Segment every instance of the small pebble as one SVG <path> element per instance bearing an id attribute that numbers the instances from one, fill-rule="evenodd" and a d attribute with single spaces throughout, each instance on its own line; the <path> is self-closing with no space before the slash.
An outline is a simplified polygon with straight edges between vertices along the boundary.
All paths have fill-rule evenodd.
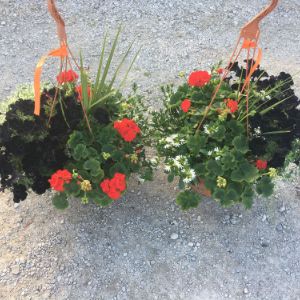
<path id="1" fill-rule="evenodd" d="M 174 233 L 172 233 L 170 237 L 173 241 L 174 240 L 178 239 L 179 235 L 178 237 L 178 234 Z"/>

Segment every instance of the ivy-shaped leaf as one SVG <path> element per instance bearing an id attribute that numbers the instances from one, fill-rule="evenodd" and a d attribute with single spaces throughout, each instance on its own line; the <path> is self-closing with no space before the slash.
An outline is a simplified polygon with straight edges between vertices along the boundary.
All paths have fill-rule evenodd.
<path id="1" fill-rule="evenodd" d="M 222 176 L 224 172 L 223 171 L 221 164 L 219 163 L 215 160 L 209 160 L 206 164 L 206 170 L 210 173 L 214 174 L 215 175 Z"/>
<path id="2" fill-rule="evenodd" d="M 212 138 L 220 142 L 224 139 L 226 131 L 226 129 L 223 125 L 219 125 L 217 131 L 213 132 L 211 135 Z"/>
<path id="3" fill-rule="evenodd" d="M 97 159 L 91 158 L 85 162 L 83 166 L 84 169 L 87 170 L 98 170 L 100 167 L 100 163 Z"/>
<path id="4" fill-rule="evenodd" d="M 263 176 L 258 182 L 256 186 L 257 193 L 264 196 L 264 197 L 268 197 L 272 195 L 273 193 L 274 185 L 270 177 L 266 176 Z"/>
<path id="5" fill-rule="evenodd" d="M 248 152 L 249 151 L 248 142 L 247 138 L 244 136 L 236 136 L 233 140 L 232 145 L 233 143 L 234 148 L 238 151 L 244 154 Z"/>
<path id="6" fill-rule="evenodd" d="M 73 196 L 78 197 L 80 193 L 80 186 L 76 181 L 72 180 L 69 184 L 65 184 L 64 187 L 65 191 L 68 195 L 72 195 Z"/>
<path id="7" fill-rule="evenodd" d="M 234 169 L 236 164 L 235 162 L 234 155 L 232 154 L 233 153 L 227 152 L 222 156 L 221 161 L 223 165 L 223 169 L 226 171 L 230 169 Z"/>
<path id="8" fill-rule="evenodd" d="M 242 200 L 243 203 L 246 209 L 250 209 L 251 208 L 253 204 L 253 200 L 254 194 L 252 187 L 248 186 L 247 186 L 241 196 Z"/>
<path id="9" fill-rule="evenodd" d="M 184 210 L 187 210 L 191 208 L 194 208 L 198 206 L 201 200 L 201 196 L 197 193 L 192 191 L 185 191 L 180 193 L 179 193 L 176 199 L 176 203 Z"/>
<path id="10" fill-rule="evenodd" d="M 234 170 L 231 175 L 231 179 L 234 181 L 240 182 L 245 181 L 249 183 L 253 183 L 257 178 L 259 175 L 257 168 L 247 162 L 243 162 L 245 163 L 240 164 L 238 169 Z"/>
<path id="11" fill-rule="evenodd" d="M 78 161 L 82 159 L 84 159 L 88 157 L 88 151 L 86 145 L 82 144 L 78 144 L 73 151 L 73 155 L 74 159 Z"/>
<path id="12" fill-rule="evenodd" d="M 69 204 L 68 203 L 66 194 L 62 193 L 58 193 L 55 195 L 54 196 L 52 200 L 53 205 L 58 209 L 63 210 L 67 208 Z"/>
<path id="13" fill-rule="evenodd" d="M 188 147 L 192 154 L 196 156 L 199 152 L 201 148 L 205 147 L 207 140 L 207 138 L 206 137 L 199 134 L 197 134 L 195 135 L 190 137 L 187 143 L 187 147 Z"/>

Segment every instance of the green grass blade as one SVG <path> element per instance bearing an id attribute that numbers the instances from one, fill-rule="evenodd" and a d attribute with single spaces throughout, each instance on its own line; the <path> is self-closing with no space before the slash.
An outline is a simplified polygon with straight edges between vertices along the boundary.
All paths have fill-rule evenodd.
<path id="1" fill-rule="evenodd" d="M 282 131 L 278 131 L 266 132 L 261 135 L 273 135 L 280 134 L 289 133 L 292 131 L 290 130 L 280 130 Z"/>
<path id="2" fill-rule="evenodd" d="M 109 97 L 115 94 L 115 91 L 111 91 L 111 92 L 107 94 L 101 98 L 96 101 L 95 101 L 91 104 L 90 108 L 92 108 L 105 100 Z"/>
<path id="3" fill-rule="evenodd" d="M 121 69 L 121 68 L 123 65 L 131 50 L 134 43 L 134 40 L 130 45 L 122 59 L 117 68 L 108 87 L 108 91 L 110 91 L 111 90 L 116 79 Z"/>
<path id="4" fill-rule="evenodd" d="M 120 85 L 119 86 L 119 90 L 124 85 L 131 70 L 138 56 L 141 51 L 142 46 L 141 48 L 140 46 L 140 48 L 134 57 L 124 77 Z"/>
<path id="5" fill-rule="evenodd" d="M 115 51 L 119 37 L 121 31 L 121 27 L 119 27 L 111 49 L 110 52 L 109 56 L 106 63 L 100 83 L 97 90 L 96 97 L 100 96 L 102 90 L 104 86 L 106 78 L 108 74 L 110 67 Z"/>
<path id="6" fill-rule="evenodd" d="M 97 74 L 95 83 L 94 88 L 94 92 L 93 90 L 94 95 L 96 95 L 98 88 L 101 76 L 102 69 L 104 57 L 106 45 L 107 37 L 107 32 L 104 37 L 102 48 L 100 56 L 100 59 Z"/>
<path id="7" fill-rule="evenodd" d="M 89 109 L 89 105 L 88 88 L 88 81 L 86 72 L 84 71 L 83 60 L 81 52 L 80 53 L 80 71 L 81 79 L 82 97 L 82 102 L 84 107 L 86 111 L 86 113 Z"/>

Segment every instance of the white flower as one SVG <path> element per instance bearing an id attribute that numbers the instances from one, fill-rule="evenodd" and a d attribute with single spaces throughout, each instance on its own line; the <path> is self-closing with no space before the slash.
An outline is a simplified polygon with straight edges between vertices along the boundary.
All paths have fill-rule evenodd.
<path id="1" fill-rule="evenodd" d="M 261 134 L 261 129 L 262 128 L 258 127 L 254 129 L 255 136 L 260 136 Z"/>
<path id="2" fill-rule="evenodd" d="M 183 167 L 179 161 L 175 160 L 174 161 L 175 168 L 176 167 L 179 169 L 183 169 Z"/>
<path id="3" fill-rule="evenodd" d="M 164 149 L 168 149 L 172 147 L 171 146 L 170 144 L 166 144 L 164 147 Z"/>
<path id="4" fill-rule="evenodd" d="M 214 158 L 216 159 L 214 160 L 218 160 L 216 161 L 220 160 L 220 156 L 218 156 Z"/>
<path id="5" fill-rule="evenodd" d="M 208 151 L 208 156 L 211 156 L 213 152 L 212 151 Z"/>
<path id="6" fill-rule="evenodd" d="M 171 170 L 171 166 L 167 165 L 166 165 L 164 169 L 166 172 L 170 172 Z"/>
<path id="7" fill-rule="evenodd" d="M 187 177 L 183 179 L 183 182 L 187 184 L 191 182 L 192 180 L 189 178 Z"/>
<path id="8" fill-rule="evenodd" d="M 203 129 L 204 127 L 204 133 L 206 134 L 210 134 L 210 132 L 208 128 L 208 125 L 204 125 Z"/>
<path id="9" fill-rule="evenodd" d="M 214 152 L 219 152 L 219 148 L 217 147 L 215 147 L 214 150 Z"/>
<path id="10" fill-rule="evenodd" d="M 150 163 L 153 165 L 157 165 L 159 162 L 159 158 L 158 157 L 154 157 L 150 159 Z"/>

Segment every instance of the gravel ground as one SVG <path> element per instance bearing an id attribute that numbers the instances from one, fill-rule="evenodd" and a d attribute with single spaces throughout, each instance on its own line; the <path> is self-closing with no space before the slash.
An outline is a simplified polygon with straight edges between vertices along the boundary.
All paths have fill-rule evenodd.
<path id="1" fill-rule="evenodd" d="M 267 200 L 258 198 L 252 211 L 246 211 L 241 207 L 223 209 L 207 198 L 197 209 L 187 212 L 180 211 L 175 204 L 175 187 L 168 184 L 164 175 L 158 170 L 155 182 L 139 186 L 132 180 L 127 194 L 110 208 L 102 209 L 92 205 L 84 206 L 74 200 L 66 211 L 60 213 L 51 206 L 50 193 L 40 197 L 32 195 L 22 204 L 15 206 L 9 193 L 0 194 L 1 229 L 0 244 L 0 299 L 198 299 L 202 300 L 225 299 L 300 299 L 300 204 L 299 177 L 286 181 L 278 179 L 275 197 Z M 105 28 L 112 32 L 120 22 L 124 27 L 121 54 L 132 39 L 137 38 L 137 45 L 143 45 L 143 49 L 129 82 L 136 80 L 148 103 L 155 108 L 159 105 L 159 84 L 175 81 L 180 71 L 207 67 L 218 60 L 227 58 L 236 40 L 240 27 L 266 4 L 266 0 L 239 1 L 231 0 L 174 1 L 167 0 L 77 1 L 65 0 L 58 3 L 67 24 L 70 45 L 75 51 L 81 48 L 93 70 L 100 48 L 100 44 Z M 54 25 L 46 10 L 45 1 L 31 0 L 0 0 L 0 96 L 3 100 L 18 84 L 32 81 L 35 64 L 40 56 L 57 45 Z M 296 88 L 300 88 L 299 68 L 300 64 L 300 5 L 298 0 L 282 0 L 276 12 L 267 18 L 262 26 L 261 45 L 264 51 L 263 66 L 274 73 L 283 70 L 295 74 Z M 54 69 L 49 63 L 45 69 L 45 77 L 54 75 Z"/>

